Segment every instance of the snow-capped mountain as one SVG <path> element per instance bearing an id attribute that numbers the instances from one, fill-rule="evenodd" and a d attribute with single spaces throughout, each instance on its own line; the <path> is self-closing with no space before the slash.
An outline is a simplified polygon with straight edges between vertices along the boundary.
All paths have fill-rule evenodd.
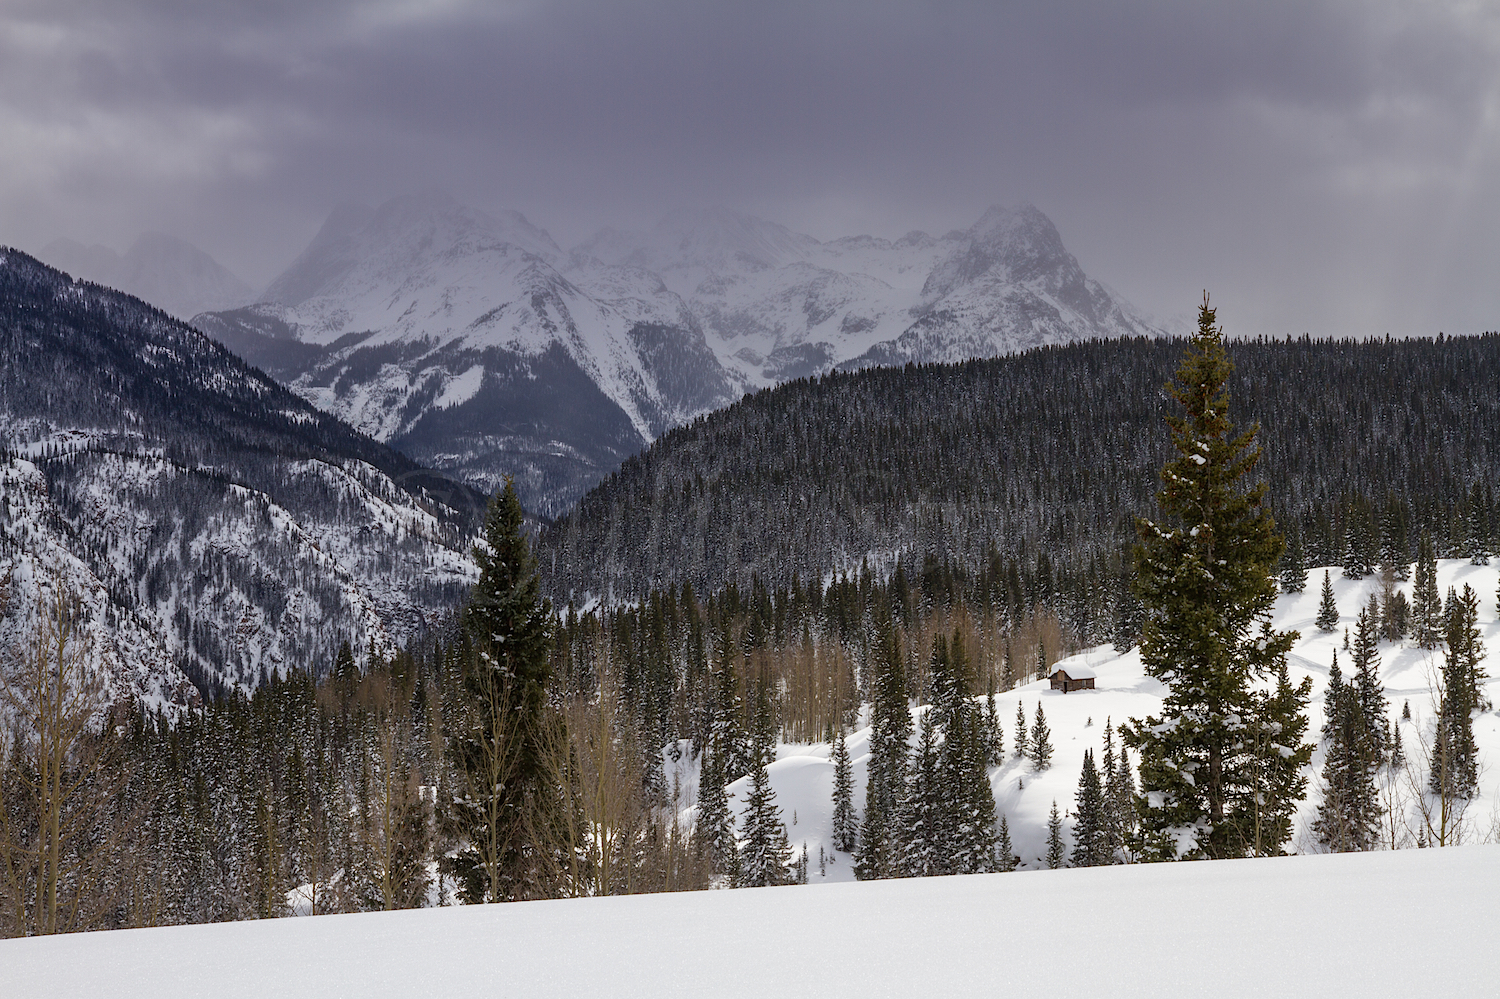
<path id="1" fill-rule="evenodd" d="M 158 233 L 146 233 L 122 255 L 102 245 L 85 246 L 70 239 L 58 239 L 42 249 L 39 255 L 43 261 L 82 279 L 122 290 L 153 304 L 177 318 L 187 319 L 201 312 L 234 308 L 255 300 L 254 290 L 200 249 L 180 239 Z"/>
<path id="2" fill-rule="evenodd" d="M 419 636 L 453 608 L 477 575 L 468 550 L 482 496 L 426 470 L 314 408 L 197 331 L 124 294 L 75 281 L 14 250 L 0 249 L 0 574 L 7 602 L 0 612 L 0 632 L 14 642 L 34 628 L 39 600 L 59 588 L 81 600 L 88 633 L 115 695 L 164 706 L 188 704 L 202 688 L 253 686 L 265 676 L 328 665 L 341 642 L 386 653 Z"/>
<path id="3" fill-rule="evenodd" d="M 374 210 L 350 205 L 336 210 L 311 244 L 253 307 L 196 317 L 198 327 L 283 381 L 305 398 L 426 464 L 453 472 L 488 490 L 513 473 L 528 507 L 550 515 L 561 512 L 590 485 L 657 436 L 752 389 L 841 367 L 959 360 L 1086 338 L 1160 332 L 1098 282 L 1087 277 L 1048 218 L 1033 206 L 990 210 L 970 229 L 935 238 L 916 231 L 894 241 L 862 236 L 825 242 L 725 209 L 673 213 L 646 234 L 607 229 L 565 254 L 546 233 L 515 212 L 487 215 L 440 195 L 397 198 Z"/>
<path id="4" fill-rule="evenodd" d="M 562 274 L 562 254 L 549 237 L 518 214 L 486 215 L 439 195 L 395 199 L 374 211 L 350 207 L 336 211 L 308 249 L 267 289 L 265 305 L 197 318 L 199 327 L 281 378 L 305 398 L 428 465 L 452 470 L 490 491 L 512 472 L 531 508 L 557 512 L 547 497 L 573 496 L 665 429 L 731 400 L 731 385 L 698 331 L 684 302 L 653 275 L 630 267 L 590 266 L 591 294 Z"/>
<path id="5" fill-rule="evenodd" d="M 1086 276 L 1049 219 L 1032 205 L 1011 209 L 991 208 L 973 227 L 937 238 L 915 231 L 895 241 L 859 235 L 823 243 L 770 223 L 722 210 L 672 214 L 650 233 L 630 234 L 607 229 L 574 252 L 608 262 L 650 268 L 686 300 L 723 365 L 747 386 L 764 386 L 838 367 L 953 361 L 1004 354 L 1047 343 L 1160 332 L 1102 285 Z"/>

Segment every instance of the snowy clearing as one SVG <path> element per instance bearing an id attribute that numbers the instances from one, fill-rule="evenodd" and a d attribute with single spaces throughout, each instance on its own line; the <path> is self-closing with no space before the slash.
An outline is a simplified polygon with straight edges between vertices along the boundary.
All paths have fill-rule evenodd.
<path id="1" fill-rule="evenodd" d="M 1500 846 L 1066 870 L 830 885 L 815 892 L 793 887 L 552 901 L 109 932 L 0 942 L 0 994 L 11 996 L 218 997 L 526 996 L 713 997 L 975 995 L 1304 997 L 1493 997 L 1500 979 L 1500 953 L 1492 945 L 1500 914 Z"/>

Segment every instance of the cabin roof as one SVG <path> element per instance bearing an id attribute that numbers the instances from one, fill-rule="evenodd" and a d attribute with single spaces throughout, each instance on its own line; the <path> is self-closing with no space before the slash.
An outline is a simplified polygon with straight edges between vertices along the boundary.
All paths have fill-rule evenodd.
<path id="1" fill-rule="evenodd" d="M 1059 673 L 1065 674 L 1067 678 L 1073 680 L 1098 678 L 1095 670 L 1083 664 L 1071 664 L 1055 666 L 1051 676 L 1055 676 Z"/>

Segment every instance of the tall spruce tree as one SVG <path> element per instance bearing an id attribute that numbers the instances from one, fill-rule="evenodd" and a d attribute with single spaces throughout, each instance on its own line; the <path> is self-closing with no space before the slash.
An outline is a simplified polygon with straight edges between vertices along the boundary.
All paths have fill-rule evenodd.
<path id="1" fill-rule="evenodd" d="M 1422 649 L 1435 649 L 1443 639 L 1443 619 L 1442 598 L 1438 587 L 1435 549 L 1430 533 L 1424 529 L 1420 536 L 1414 583 L 1411 617 L 1413 637 Z"/>
<path id="2" fill-rule="evenodd" d="M 1066 849 L 1063 839 L 1063 821 L 1054 798 L 1050 811 L 1047 828 L 1047 851 L 1045 862 L 1048 869 L 1057 869 L 1066 866 Z"/>
<path id="3" fill-rule="evenodd" d="M 852 800 L 854 782 L 851 762 L 842 729 L 836 739 L 832 757 L 835 768 L 832 825 L 832 844 L 835 849 L 845 853 L 852 853 L 857 842 L 858 825 Z"/>
<path id="4" fill-rule="evenodd" d="M 1322 586 L 1320 604 L 1315 623 L 1320 630 L 1331 633 L 1337 628 L 1339 620 L 1339 613 L 1335 600 L 1329 571 L 1325 570 L 1324 580 Z"/>
<path id="5" fill-rule="evenodd" d="M 755 762 L 751 771 L 751 783 L 744 814 L 744 837 L 740 845 L 739 884 L 745 887 L 759 887 L 792 883 L 792 873 L 789 869 L 793 859 L 793 853 L 766 769 L 775 752 L 773 726 L 760 720 L 771 715 L 769 692 L 761 690 L 757 699 L 757 721 L 752 755 Z"/>
<path id="6" fill-rule="evenodd" d="M 1122 559 L 1117 581 L 1115 618 L 1113 632 L 1113 642 L 1115 650 L 1122 653 L 1127 652 L 1136 645 L 1139 639 L 1144 613 L 1144 609 L 1135 591 L 1133 575 L 1131 570 L 1130 559 Z"/>
<path id="7" fill-rule="evenodd" d="M 473 551 L 480 574 L 462 614 L 469 651 L 462 659 L 463 718 L 449 745 L 461 787 L 449 804 L 450 822 L 463 843 L 445 863 L 468 902 L 484 902 L 548 896 L 554 892 L 552 864 L 564 814 L 558 783 L 548 760 L 549 728 L 561 723 L 548 706 L 547 685 L 550 678 L 550 603 L 540 596 L 540 582 L 524 528 L 522 511 L 511 481 L 489 502 L 482 541 Z"/>
<path id="8" fill-rule="evenodd" d="M 918 729 L 918 738 L 909 780 L 906 784 L 897 810 L 895 842 L 901 857 L 897 866 L 900 876 L 933 876 L 951 873 L 953 834 L 946 783 L 941 770 L 936 719 L 932 710 L 922 714 Z"/>
<path id="9" fill-rule="evenodd" d="M 737 845 L 733 827 L 734 817 L 729 807 L 725 786 L 726 782 L 723 751 L 718 744 L 711 743 L 702 755 L 694 839 L 695 846 L 707 860 L 711 874 L 732 887 L 737 879 L 739 867 Z"/>
<path id="10" fill-rule="evenodd" d="M 1071 867 L 1103 866 L 1112 862 L 1107 814 L 1103 788 L 1091 748 L 1085 752 L 1075 803 L 1074 844 L 1071 856 Z"/>
<path id="11" fill-rule="evenodd" d="M 1295 687 L 1291 684 L 1287 666 L 1284 660 L 1278 670 L 1276 683 L 1270 691 L 1252 691 L 1256 707 L 1250 732 L 1252 767 L 1252 818 L 1247 824 L 1248 836 L 1247 852 L 1254 856 L 1279 855 L 1292 835 L 1294 818 L 1307 786 L 1306 770 L 1315 748 L 1313 744 L 1303 741 L 1309 722 L 1306 712 L 1312 689 L 1312 680 L 1307 676 Z"/>
<path id="12" fill-rule="evenodd" d="M 1325 697 L 1325 720 L 1323 731 L 1326 752 L 1322 775 L 1324 796 L 1312 828 L 1320 843 L 1335 853 L 1370 850 L 1376 842 L 1379 805 L 1375 784 L 1376 766 L 1372 766 L 1368 753 L 1368 740 L 1357 684 L 1344 682 L 1335 653 Z"/>
<path id="13" fill-rule="evenodd" d="M 895 837 L 896 813 L 906 785 L 908 748 L 912 725 L 907 696 L 904 662 L 894 624 L 888 610 L 877 616 L 874 656 L 874 697 L 871 747 L 866 788 L 866 800 L 855 866 L 856 875 L 863 880 L 895 876 L 899 868 L 900 858 Z"/>
<path id="14" fill-rule="evenodd" d="M 1042 705 L 1039 700 L 1029 740 L 1029 757 L 1034 768 L 1039 771 L 1048 769 L 1051 764 L 1051 759 L 1054 749 L 1050 740 L 1050 729 L 1047 724 Z"/>
<path id="15" fill-rule="evenodd" d="M 1481 482 L 1476 479 L 1471 490 L 1469 500 L 1469 514 L 1467 527 L 1466 552 L 1472 565 L 1488 565 L 1490 553 L 1489 545 L 1491 539 L 1489 503 Z"/>
<path id="16" fill-rule="evenodd" d="M 1229 416 L 1228 378 L 1233 370 L 1206 294 L 1197 331 L 1169 389 L 1183 412 L 1168 418 L 1176 454 L 1162 470 L 1163 489 L 1158 495 L 1161 521 L 1140 520 L 1136 562 L 1140 594 L 1147 611 L 1141 654 L 1148 673 L 1168 685 L 1161 716 L 1131 721 L 1125 738 L 1140 754 L 1139 774 L 1145 798 L 1139 809 L 1146 855 L 1160 859 L 1243 856 L 1254 849 L 1255 823 L 1265 790 L 1256 779 L 1264 764 L 1254 754 L 1280 751 L 1249 736 L 1263 724 L 1254 684 L 1276 673 L 1297 635 L 1270 629 L 1270 611 L 1277 594 L 1273 573 L 1284 547 L 1265 504 L 1266 484 L 1247 485 L 1261 453 L 1254 443 L 1256 427 L 1236 434 Z"/>
<path id="17" fill-rule="evenodd" d="M 1480 664 L 1485 654 L 1477 624 L 1478 596 L 1466 583 L 1461 595 L 1451 592 L 1447 617 L 1445 661 L 1442 671 L 1442 689 L 1433 747 L 1429 785 L 1431 792 L 1446 799 L 1467 799 L 1473 797 L 1478 787 L 1478 760 L 1473 728 L 1473 714 L 1486 707 L 1482 694 L 1485 675 Z"/>
<path id="18" fill-rule="evenodd" d="M 1030 745 L 1028 731 L 1028 725 L 1022 702 L 1018 700 L 1015 718 L 1015 744 L 1014 755 L 1017 759 L 1028 756 L 1030 752 Z"/>

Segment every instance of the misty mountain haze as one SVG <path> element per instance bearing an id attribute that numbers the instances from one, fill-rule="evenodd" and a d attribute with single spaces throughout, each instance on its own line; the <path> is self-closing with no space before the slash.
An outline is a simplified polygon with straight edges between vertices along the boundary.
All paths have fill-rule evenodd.
<path id="1" fill-rule="evenodd" d="M 57 239 L 43 247 L 38 258 L 76 277 L 121 290 L 145 300 L 179 319 L 187 319 L 201 312 L 238 307 L 256 300 L 255 291 L 205 252 L 180 239 L 160 233 L 147 233 L 138 238 L 123 255 L 101 245 L 86 246 L 71 239 Z"/>
<path id="2" fill-rule="evenodd" d="M 760 388 L 834 369 L 997 356 L 1037 345 L 1162 331 L 1082 270 L 1048 217 L 1032 205 L 991 209 L 971 228 L 935 237 L 916 231 L 894 241 L 862 235 L 825 242 L 725 208 L 672 212 L 648 233 L 605 229 L 565 254 L 548 234 L 517 212 L 484 213 L 437 192 L 395 198 L 374 209 L 353 204 L 337 207 L 308 246 L 251 307 L 200 314 L 194 324 L 320 407 L 429 466 L 452 472 L 488 491 L 513 474 L 527 506 L 551 517 L 563 511 L 593 483 L 665 431 Z"/>

